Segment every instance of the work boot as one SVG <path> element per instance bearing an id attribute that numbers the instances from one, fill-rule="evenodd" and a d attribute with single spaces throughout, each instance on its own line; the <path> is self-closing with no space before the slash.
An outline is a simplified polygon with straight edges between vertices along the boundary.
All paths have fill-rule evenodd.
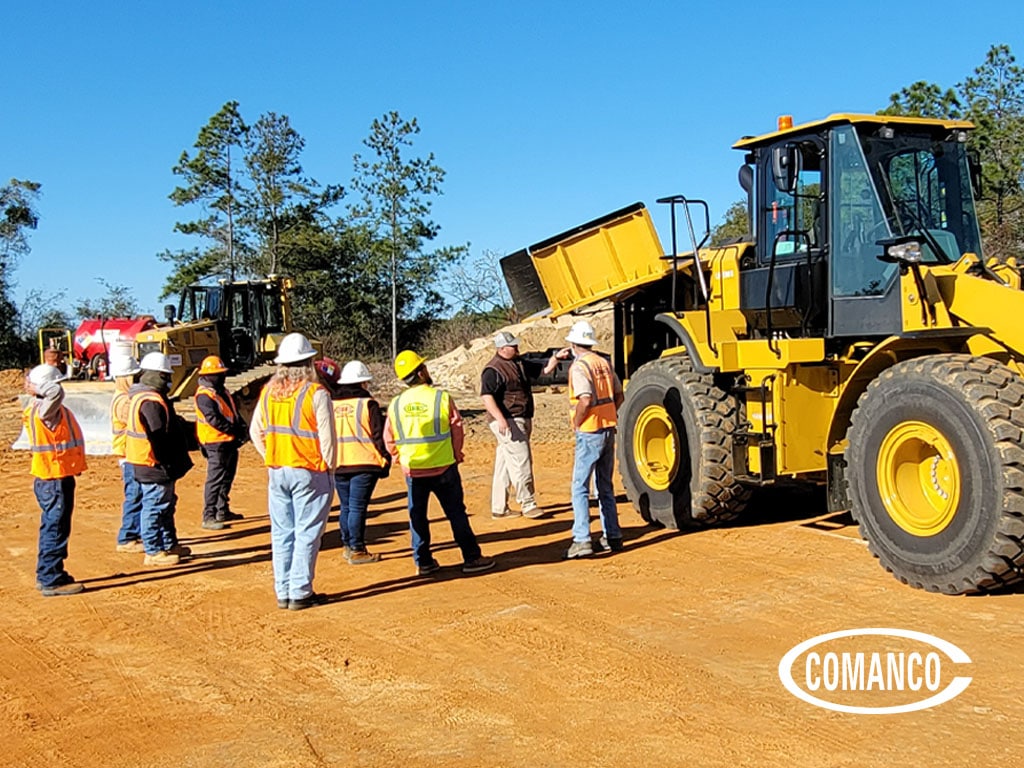
<path id="1" fill-rule="evenodd" d="M 192 554 L 191 548 L 185 545 L 178 543 L 167 550 L 168 553 L 176 555 L 181 559 L 184 559 Z"/>
<path id="2" fill-rule="evenodd" d="M 375 553 L 370 553 L 365 549 L 360 550 L 352 550 L 348 560 L 349 563 L 355 565 L 378 562 L 380 559 L 380 555 Z"/>
<path id="3" fill-rule="evenodd" d="M 521 513 L 507 508 L 505 510 L 498 512 L 492 510 L 492 518 L 497 519 L 512 518 L 519 517 Z"/>
<path id="4" fill-rule="evenodd" d="M 603 535 L 600 539 L 600 545 L 602 550 L 616 552 L 622 551 L 624 547 L 622 538 L 609 538 Z"/>
<path id="5" fill-rule="evenodd" d="M 590 556 L 593 555 L 593 546 L 591 540 L 581 542 L 573 541 L 566 554 L 566 559 L 572 559 Z"/>
<path id="6" fill-rule="evenodd" d="M 294 611 L 303 610 L 316 605 L 320 605 L 326 602 L 326 596 L 314 592 L 304 598 L 289 600 L 288 609 Z"/>
<path id="7" fill-rule="evenodd" d="M 179 555 L 164 551 L 153 554 L 147 554 L 144 559 L 144 566 L 163 567 L 177 565 L 180 561 Z"/>
<path id="8" fill-rule="evenodd" d="M 441 566 L 435 559 L 432 558 L 427 564 L 417 566 L 417 575 L 422 576 L 431 575 L 440 570 Z"/>
<path id="9" fill-rule="evenodd" d="M 462 567 L 463 574 L 473 574 L 483 572 L 492 569 L 495 565 L 495 559 L 481 556 L 471 561 L 465 562 Z"/>
<path id="10" fill-rule="evenodd" d="M 542 507 L 535 505 L 523 509 L 522 513 L 525 518 L 536 519 L 543 517 L 546 513 Z"/>
<path id="11" fill-rule="evenodd" d="M 343 556 L 346 561 L 350 561 L 351 557 L 352 557 L 353 551 L 349 546 L 343 544 Z"/>
<path id="12" fill-rule="evenodd" d="M 244 519 L 244 515 L 229 510 L 222 514 L 217 514 L 216 520 L 220 522 L 225 522 Z"/>
<path id="13" fill-rule="evenodd" d="M 42 595 L 47 597 L 52 596 L 63 596 L 81 593 L 84 589 L 84 585 L 78 582 L 73 581 L 51 586 L 41 586 L 39 591 Z"/>
<path id="14" fill-rule="evenodd" d="M 209 518 L 202 521 L 202 529 L 217 531 L 222 530 L 226 527 L 225 523 L 215 518 Z"/>
<path id="15" fill-rule="evenodd" d="M 118 543 L 116 546 L 116 551 L 120 553 L 131 553 L 135 554 L 140 553 L 144 553 L 144 546 L 140 540 L 133 540 L 125 543 Z"/>

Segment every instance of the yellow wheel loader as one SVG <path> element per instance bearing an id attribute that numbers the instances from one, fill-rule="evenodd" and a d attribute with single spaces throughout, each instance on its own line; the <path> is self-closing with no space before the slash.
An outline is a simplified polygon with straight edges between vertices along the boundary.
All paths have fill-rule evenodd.
<path id="1" fill-rule="evenodd" d="M 501 265 L 520 311 L 559 314 L 611 299 L 615 315 L 614 364 L 627 386 L 619 418 L 618 461 L 629 498 L 644 519 L 675 528 L 714 524 L 741 516 L 754 489 L 783 483 L 826 486 L 829 511 L 851 511 L 876 558 L 903 583 L 952 594 L 991 591 L 1021 580 L 1024 570 L 1024 296 L 1017 264 L 984 259 L 974 200 L 981 169 L 968 151 L 969 122 L 840 113 L 802 126 L 780 119 L 779 130 L 735 143 L 746 154 L 739 181 L 747 193 L 750 234 L 730 244 L 707 248 L 710 219 L 705 202 L 675 195 L 657 201 L 670 207 L 673 246 L 666 254 L 644 205 L 635 204 L 508 256 Z M 676 241 L 680 228 L 688 234 L 689 252 L 681 253 Z"/>

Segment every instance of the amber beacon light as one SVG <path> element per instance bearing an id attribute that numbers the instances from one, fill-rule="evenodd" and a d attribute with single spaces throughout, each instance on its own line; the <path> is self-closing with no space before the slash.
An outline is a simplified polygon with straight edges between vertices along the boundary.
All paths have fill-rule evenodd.
<path id="1" fill-rule="evenodd" d="M 777 119 L 777 129 L 780 131 L 791 129 L 793 125 L 793 119 L 792 115 L 780 115 Z"/>

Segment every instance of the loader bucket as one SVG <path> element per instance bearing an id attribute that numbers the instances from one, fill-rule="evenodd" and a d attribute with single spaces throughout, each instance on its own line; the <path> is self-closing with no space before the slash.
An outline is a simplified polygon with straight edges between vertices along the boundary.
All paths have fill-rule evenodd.
<path id="1" fill-rule="evenodd" d="M 106 383 L 65 381 L 63 385 L 65 392 L 64 405 L 70 409 L 80 424 L 86 444 L 86 453 L 92 455 L 112 455 L 112 436 L 110 416 L 110 407 L 114 392 L 114 385 L 111 381 Z M 30 446 L 27 431 L 23 428 L 18 438 L 11 447 L 16 450 L 29 450 Z M 28 406 L 30 395 L 20 395 L 22 407 Z"/>

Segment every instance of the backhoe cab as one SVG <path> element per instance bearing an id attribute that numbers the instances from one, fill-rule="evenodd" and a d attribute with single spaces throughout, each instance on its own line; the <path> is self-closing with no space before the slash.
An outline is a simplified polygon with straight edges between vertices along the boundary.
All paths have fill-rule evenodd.
<path id="1" fill-rule="evenodd" d="M 1024 569 L 1024 488 L 1018 468 L 1024 464 L 1024 330 L 1024 296 L 1017 264 L 984 261 L 973 194 L 980 171 L 967 152 L 968 122 L 839 113 L 823 120 L 742 139 L 734 146 L 746 154 L 739 180 L 748 194 L 751 233 L 737 242 L 707 248 L 709 221 L 706 203 L 679 195 L 658 200 L 670 207 L 672 247 L 665 253 L 646 209 L 638 203 L 510 255 L 501 264 L 520 310 L 562 314 L 606 298 L 615 302 L 615 366 L 627 385 L 619 419 L 618 460 L 628 497 L 645 519 L 672 527 L 706 526 L 741 515 L 754 489 L 778 483 L 826 485 L 831 511 L 850 510 L 882 565 L 912 586 L 950 593 L 986 591 L 1021 580 Z M 691 251 L 680 253 L 677 229 L 689 234 Z"/>

